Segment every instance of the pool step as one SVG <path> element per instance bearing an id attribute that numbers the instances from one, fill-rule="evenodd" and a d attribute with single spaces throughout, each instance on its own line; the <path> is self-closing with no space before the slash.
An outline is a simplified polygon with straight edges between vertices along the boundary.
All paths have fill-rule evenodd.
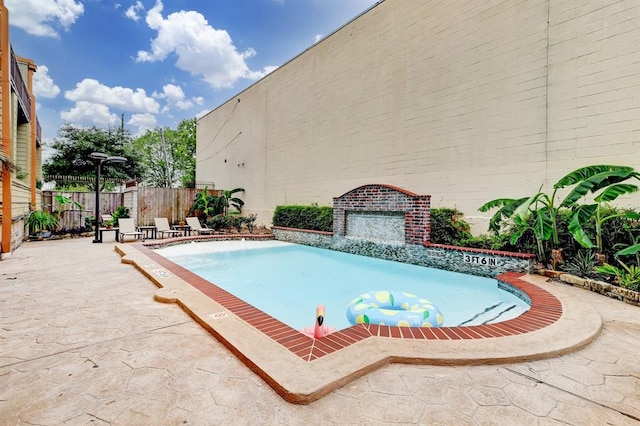
<path id="1" fill-rule="evenodd" d="M 494 305 L 487 307 L 481 312 L 478 313 L 471 318 L 465 321 L 461 322 L 458 326 L 472 325 L 484 325 L 499 321 L 501 316 L 515 308 L 516 308 L 516 305 L 509 306 L 504 309 L 500 310 L 500 309 L 504 302 L 501 302 Z"/>
<path id="2" fill-rule="evenodd" d="M 517 305 L 511 305 L 511 306 L 505 309 L 492 318 L 491 318 L 487 320 L 482 323 L 483 325 L 495 322 L 498 322 L 500 317 L 507 312 L 517 307 L 515 306 Z"/>

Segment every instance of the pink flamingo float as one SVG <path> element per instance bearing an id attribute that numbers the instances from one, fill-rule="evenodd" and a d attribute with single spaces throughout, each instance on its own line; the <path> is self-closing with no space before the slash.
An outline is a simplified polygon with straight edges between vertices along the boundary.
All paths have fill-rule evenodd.
<path id="1" fill-rule="evenodd" d="M 315 323 L 313 327 L 306 327 L 300 330 L 300 332 L 314 339 L 318 339 L 330 334 L 336 331 L 335 329 L 327 325 L 323 325 L 324 321 L 325 309 L 324 305 L 321 304 L 316 307 L 316 316 Z"/>

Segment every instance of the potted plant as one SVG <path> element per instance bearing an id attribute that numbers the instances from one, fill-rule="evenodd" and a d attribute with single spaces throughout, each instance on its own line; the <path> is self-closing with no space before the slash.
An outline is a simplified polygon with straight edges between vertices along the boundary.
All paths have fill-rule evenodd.
<path id="1" fill-rule="evenodd" d="M 51 232 L 57 229 L 59 225 L 59 220 L 54 216 L 47 212 L 40 210 L 36 210 L 29 213 L 29 214 L 25 221 L 25 226 L 27 226 L 29 235 L 39 238 L 47 238 L 51 236 Z"/>
<path id="2" fill-rule="evenodd" d="M 114 222 L 112 219 L 107 220 L 103 221 L 103 225 L 108 229 L 109 229 L 113 228 Z"/>

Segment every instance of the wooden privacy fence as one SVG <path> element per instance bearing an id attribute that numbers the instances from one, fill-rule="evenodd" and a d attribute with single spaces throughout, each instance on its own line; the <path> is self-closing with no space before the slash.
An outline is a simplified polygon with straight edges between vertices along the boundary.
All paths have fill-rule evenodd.
<path id="1" fill-rule="evenodd" d="M 73 192 L 51 191 L 42 191 L 42 202 L 43 210 L 51 213 L 58 212 L 60 219 L 60 228 L 63 230 L 69 230 L 81 228 L 85 227 L 85 218 L 89 216 L 95 217 L 95 192 Z M 123 205 L 123 193 L 100 193 L 100 212 L 105 213 L 114 211 L 121 205 Z M 56 195 L 62 195 L 70 199 L 73 202 L 61 206 L 56 200 Z M 77 207 L 76 202 L 83 208 Z"/>
<path id="2" fill-rule="evenodd" d="M 153 225 L 155 217 L 166 217 L 171 224 L 181 220 L 184 220 L 196 197 L 203 190 L 192 188 L 163 188 L 137 187 L 137 215 L 136 217 L 138 225 Z M 221 195 L 221 190 L 207 190 L 207 194 L 217 196 Z"/>
<path id="3" fill-rule="evenodd" d="M 155 217 L 166 217 L 171 224 L 184 219 L 196 198 L 203 190 L 192 188 L 154 188 L 137 186 L 128 188 L 122 193 L 100 192 L 100 213 L 112 213 L 119 207 L 124 205 L 129 208 L 131 217 L 133 217 L 138 225 L 153 225 Z M 95 192 L 80 192 L 42 191 L 42 198 L 43 210 L 50 212 L 60 212 L 60 229 L 69 230 L 83 228 L 85 224 L 85 218 L 95 214 Z M 78 208 L 73 202 L 62 206 L 56 201 L 55 195 L 63 195 L 71 200 L 80 204 L 82 208 Z M 207 190 L 207 195 L 221 196 L 221 190 Z"/>

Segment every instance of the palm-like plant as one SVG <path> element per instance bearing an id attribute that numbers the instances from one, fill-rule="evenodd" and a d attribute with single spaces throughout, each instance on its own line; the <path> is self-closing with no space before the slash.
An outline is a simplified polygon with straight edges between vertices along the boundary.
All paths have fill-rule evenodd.
<path id="1" fill-rule="evenodd" d="M 199 212 L 199 218 L 203 220 L 210 216 L 213 216 L 219 213 L 217 206 L 218 201 L 218 197 L 213 196 L 207 194 L 208 187 L 207 186 L 199 193 L 198 193 L 188 213 L 190 215 L 197 211 Z"/>
<path id="2" fill-rule="evenodd" d="M 224 190 L 219 198 L 222 206 L 223 212 L 221 212 L 225 215 L 229 213 L 229 208 L 232 207 L 236 209 L 237 213 L 241 213 L 242 208 L 245 202 L 239 198 L 233 196 L 233 194 L 240 192 L 244 192 L 244 188 L 236 188 L 232 190 Z"/>
<path id="3" fill-rule="evenodd" d="M 46 231 L 55 231 L 59 225 L 59 221 L 57 217 L 47 212 L 40 210 L 36 210 L 30 212 L 25 221 L 25 225 L 28 227 L 28 231 L 30 235 L 35 235 L 41 232 Z"/>
<path id="4" fill-rule="evenodd" d="M 207 195 L 207 187 L 205 187 L 196 197 L 193 204 L 189 210 L 190 215 L 197 211 L 200 211 L 199 218 L 205 221 L 207 217 L 213 217 L 217 215 L 227 215 L 229 212 L 229 208 L 234 207 L 240 214 L 244 201 L 232 195 L 238 192 L 243 192 L 244 188 L 238 188 L 231 190 L 223 190 L 221 196 Z"/>
<path id="5" fill-rule="evenodd" d="M 550 196 L 540 191 L 529 197 L 514 199 L 503 198 L 490 201 L 480 207 L 478 211 L 485 212 L 494 208 L 500 208 L 490 220 L 489 227 L 498 234 L 501 222 L 509 218 L 517 227 L 511 239 L 511 244 L 515 244 L 527 230 L 532 230 L 536 239 L 540 260 L 545 261 L 544 246 L 544 241 L 551 241 L 551 249 L 557 247 L 559 243 L 557 225 L 558 216 L 561 208 L 576 208 L 575 216 L 579 216 L 575 223 L 569 227 L 575 239 L 582 244 L 580 232 L 585 219 L 589 219 L 595 213 L 600 201 L 593 207 L 580 209 L 575 207 L 576 202 L 590 192 L 596 192 L 602 189 L 607 189 L 599 196 L 602 201 L 611 200 L 624 193 L 629 193 L 634 185 L 624 185 L 619 183 L 633 177 L 638 178 L 638 174 L 631 167 L 610 165 L 594 165 L 578 169 L 561 178 L 553 187 L 553 191 Z M 575 185 L 574 189 L 559 203 L 555 202 L 558 190 Z M 600 228 L 597 233 L 601 235 Z M 586 248 L 590 246 L 583 244 Z"/>
<path id="6" fill-rule="evenodd" d="M 569 223 L 569 230 L 579 244 L 587 248 L 595 247 L 600 255 L 603 251 L 602 236 L 602 226 L 607 221 L 619 217 L 624 217 L 634 220 L 640 219 L 640 214 L 632 211 L 625 211 L 603 216 L 604 206 L 609 202 L 613 201 L 622 195 L 630 194 L 638 191 L 638 186 L 622 182 L 632 178 L 640 180 L 640 173 L 634 171 L 632 167 L 613 166 L 608 170 L 604 170 L 586 177 L 568 194 L 566 200 L 573 204 L 590 193 L 594 194 L 601 191 L 594 199 L 595 203 L 576 206 Z M 583 227 L 591 218 L 595 218 L 595 245 L 585 232 Z"/>

